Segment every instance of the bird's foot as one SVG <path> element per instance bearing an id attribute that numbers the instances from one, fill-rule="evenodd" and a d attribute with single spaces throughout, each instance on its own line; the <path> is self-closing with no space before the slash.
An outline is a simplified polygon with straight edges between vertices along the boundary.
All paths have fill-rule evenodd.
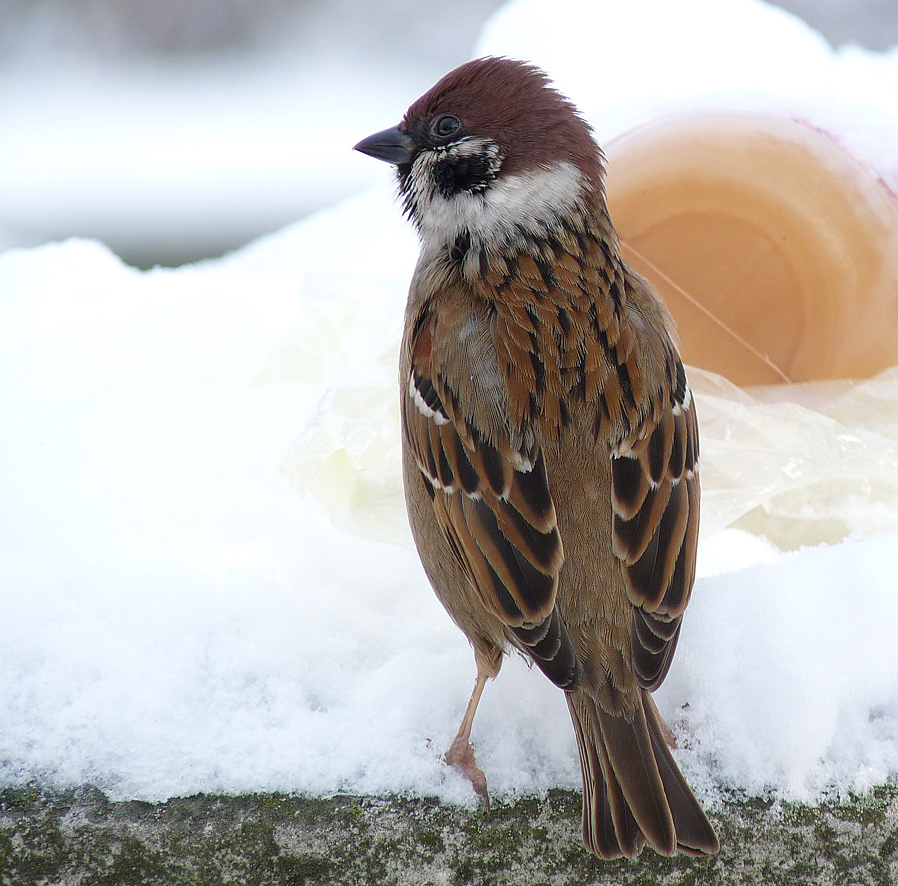
<path id="1" fill-rule="evenodd" d="M 445 761 L 450 765 L 457 767 L 470 781 L 476 794 L 484 801 L 486 814 L 489 814 L 490 806 L 486 777 L 482 770 L 477 766 L 473 748 L 468 740 L 459 735 L 453 743 L 445 755 Z"/>

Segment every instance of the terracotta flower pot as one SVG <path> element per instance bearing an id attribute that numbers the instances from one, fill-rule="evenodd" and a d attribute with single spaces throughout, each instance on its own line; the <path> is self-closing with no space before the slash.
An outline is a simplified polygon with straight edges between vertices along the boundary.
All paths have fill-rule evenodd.
<path id="1" fill-rule="evenodd" d="M 608 202 L 629 262 L 658 286 L 678 324 L 685 362 L 720 373 L 740 386 L 869 376 L 898 363 L 898 204 L 880 180 L 826 135 L 804 124 L 763 113 L 684 113 L 637 128 L 606 145 Z"/>

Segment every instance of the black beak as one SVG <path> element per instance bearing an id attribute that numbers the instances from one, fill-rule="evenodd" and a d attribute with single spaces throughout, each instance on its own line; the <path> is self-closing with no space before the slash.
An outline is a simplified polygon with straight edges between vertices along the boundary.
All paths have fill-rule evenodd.
<path id="1" fill-rule="evenodd" d="M 397 126 L 374 134 L 364 139 L 355 145 L 353 149 L 370 156 L 395 165 L 411 164 L 414 154 L 414 142 L 409 136 L 402 132 Z"/>

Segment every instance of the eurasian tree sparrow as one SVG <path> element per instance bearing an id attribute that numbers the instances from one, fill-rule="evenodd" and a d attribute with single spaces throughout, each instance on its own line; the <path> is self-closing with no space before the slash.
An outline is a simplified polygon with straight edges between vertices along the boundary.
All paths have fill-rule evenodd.
<path id="1" fill-rule="evenodd" d="M 469 742 L 474 712 L 487 678 L 496 676 L 509 646 L 524 652 L 566 695 L 580 752 L 583 782 L 583 836 L 587 848 L 604 858 L 637 855 L 646 842 L 663 855 L 716 853 L 718 838 L 667 748 L 669 733 L 649 694 L 662 682 L 670 666 L 694 578 L 699 519 L 698 432 L 692 395 L 670 331 L 670 316 L 650 285 L 625 263 L 605 204 L 603 156 L 587 124 L 538 68 L 506 58 L 483 58 L 461 65 L 412 104 L 399 125 L 364 139 L 355 149 L 395 165 L 404 207 L 420 234 L 421 252 L 409 292 L 400 362 L 404 482 L 411 527 L 423 564 L 439 599 L 473 646 L 477 668 L 476 687 L 446 760 L 462 768 L 483 797 L 487 787 Z"/>

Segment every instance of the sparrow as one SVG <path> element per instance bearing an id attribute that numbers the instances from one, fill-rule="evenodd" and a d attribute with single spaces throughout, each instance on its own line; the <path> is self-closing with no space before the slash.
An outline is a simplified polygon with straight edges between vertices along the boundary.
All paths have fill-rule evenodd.
<path id="1" fill-rule="evenodd" d="M 654 289 L 624 262 L 605 201 L 603 156 L 587 123 L 540 69 L 521 61 L 487 56 L 458 66 L 411 105 L 399 125 L 363 139 L 354 149 L 395 166 L 404 211 L 418 230 L 421 250 L 409 289 L 400 355 L 401 428 L 405 495 L 413 537 L 435 594 L 473 647 L 477 673 L 474 691 L 446 760 L 464 771 L 479 794 L 488 799 L 485 776 L 477 765 L 469 736 L 486 680 L 497 676 L 506 651 L 522 652 L 565 694 L 578 743 L 583 783 L 583 837 L 586 848 L 604 859 L 636 856 L 647 842 L 661 855 L 716 853 L 717 835 L 670 753 L 670 734 L 650 696 L 668 673 L 694 580 L 699 519 L 698 434 L 695 406 L 672 333 L 672 320 Z"/>

